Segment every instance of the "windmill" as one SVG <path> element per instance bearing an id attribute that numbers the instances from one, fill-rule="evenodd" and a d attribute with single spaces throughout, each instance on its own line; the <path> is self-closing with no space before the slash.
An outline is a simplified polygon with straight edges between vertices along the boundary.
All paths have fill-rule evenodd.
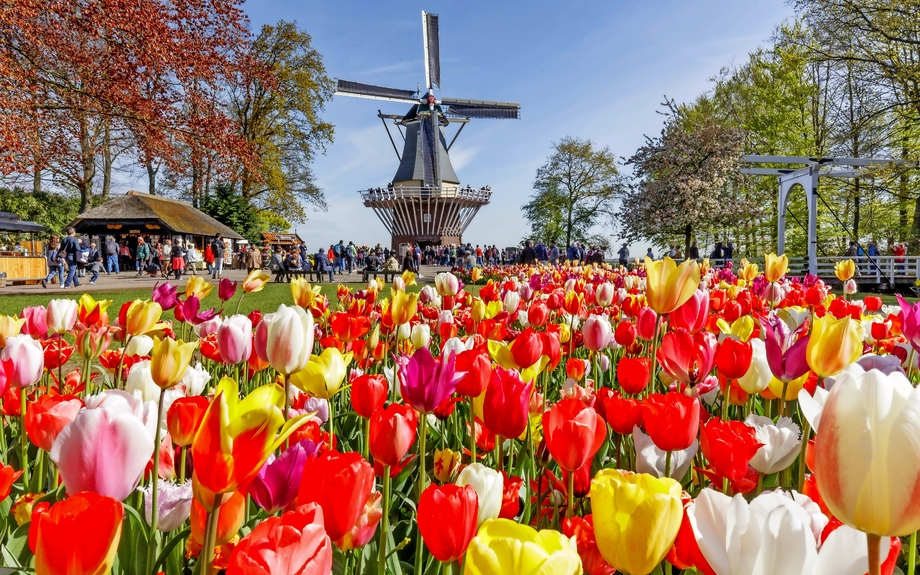
<path id="1" fill-rule="evenodd" d="M 491 187 L 462 187 L 450 161 L 449 151 L 465 125 L 472 119 L 519 119 L 520 104 L 514 103 L 435 97 L 435 88 L 441 89 L 438 15 L 422 11 L 426 91 L 396 89 L 337 79 L 336 95 L 357 97 L 412 104 L 406 115 L 388 115 L 378 111 L 400 163 L 392 182 L 383 187 L 360 190 L 364 205 L 373 209 L 392 237 L 392 247 L 395 251 L 401 244 L 444 245 L 461 243 L 463 233 L 481 207 L 489 203 Z M 386 120 L 391 120 L 405 141 L 401 155 Z M 460 123 L 459 128 L 448 145 L 443 130 L 452 123 Z"/>

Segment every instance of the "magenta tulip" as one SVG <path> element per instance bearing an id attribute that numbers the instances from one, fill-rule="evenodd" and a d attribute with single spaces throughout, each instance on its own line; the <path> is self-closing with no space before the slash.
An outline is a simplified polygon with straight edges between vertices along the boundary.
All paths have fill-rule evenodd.
<path id="1" fill-rule="evenodd" d="M 219 328 L 217 334 L 218 346 L 221 358 L 225 364 L 236 364 L 248 360 L 251 354 L 253 341 L 252 322 L 247 316 L 239 315 L 234 315 L 224 321 Z"/>
<path id="2" fill-rule="evenodd" d="M 42 339 L 47 336 L 48 331 L 47 308 L 40 306 L 31 306 L 22 310 L 21 317 L 26 320 L 20 331 L 21 334 L 29 335 L 35 339 Z"/>
<path id="3" fill-rule="evenodd" d="M 434 358 L 428 348 L 422 347 L 415 352 L 411 357 L 402 356 L 397 360 L 399 364 L 398 375 L 402 397 L 406 403 L 421 413 L 429 413 L 433 411 L 455 392 L 458 383 L 464 376 L 466 372 L 455 372 L 455 354 L 451 353 L 446 357 Z"/>
<path id="4" fill-rule="evenodd" d="M 154 287 L 152 293 L 152 301 L 159 303 L 163 311 L 172 310 L 179 302 L 176 286 L 168 282 L 162 283 L 157 282 Z"/>
<path id="5" fill-rule="evenodd" d="M 30 386 L 38 382 L 41 378 L 44 366 L 44 352 L 40 343 L 29 335 L 19 334 L 6 339 L 6 345 L 0 353 L 0 359 L 5 365 L 7 384 L 12 387 L 21 388 Z"/>
<path id="6" fill-rule="evenodd" d="M 198 325 L 213 319 L 219 314 L 213 308 L 202 312 L 200 311 L 201 303 L 197 297 L 189 297 L 174 308 L 174 313 L 177 320 L 188 323 L 192 325 Z"/>
<path id="7" fill-rule="evenodd" d="M 308 438 L 288 447 L 277 459 L 272 453 L 249 487 L 249 493 L 256 504 L 271 514 L 287 507 L 297 497 L 298 491 L 305 465 L 308 459 L 315 457 L 317 453 L 317 445 Z"/>
<path id="8" fill-rule="evenodd" d="M 234 282 L 224 277 L 219 283 L 218 288 L 218 293 L 219 299 L 223 302 L 230 300 L 235 295 L 237 288 L 239 282 Z"/>
<path id="9" fill-rule="evenodd" d="M 807 324 L 803 324 L 795 330 L 791 330 L 785 322 L 773 314 L 766 321 L 762 322 L 765 334 L 765 350 L 768 364 L 774 377 L 783 382 L 790 382 L 800 377 L 809 371 L 806 355 L 809 337 L 799 335 L 807 329 Z"/>
<path id="10" fill-rule="evenodd" d="M 137 488 L 154 451 L 154 441 L 139 415 L 144 411 L 141 401 L 122 391 L 106 391 L 87 400 L 87 407 L 80 411 L 71 423 L 62 430 L 53 443 L 50 456 L 59 469 L 61 478 L 69 494 L 88 491 L 123 501 Z"/>
<path id="11" fill-rule="evenodd" d="M 900 315 L 901 321 L 901 331 L 915 351 L 920 351 L 920 302 L 910 305 L 900 294 L 897 296 L 901 311 Z"/>

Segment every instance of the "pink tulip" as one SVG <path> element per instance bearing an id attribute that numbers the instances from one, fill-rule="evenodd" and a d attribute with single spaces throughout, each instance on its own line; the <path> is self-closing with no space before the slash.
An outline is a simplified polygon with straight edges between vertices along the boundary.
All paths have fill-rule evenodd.
<path id="1" fill-rule="evenodd" d="M 198 324 L 194 326 L 193 330 L 198 337 L 202 339 L 207 338 L 209 335 L 217 333 L 220 326 L 223 322 L 223 318 L 218 315 L 204 322 Z"/>
<path id="2" fill-rule="evenodd" d="M 605 349 L 608 344 L 611 340 L 613 335 L 611 326 L 606 317 L 595 315 L 591 315 L 582 326 L 582 333 L 585 347 L 590 351 L 597 352 Z"/>
<path id="3" fill-rule="evenodd" d="M 683 328 L 693 333 L 700 331 L 705 325 L 708 317 L 709 305 L 709 295 L 707 291 L 698 288 L 693 294 L 689 300 L 672 312 L 669 316 L 669 320 L 672 328 Z"/>
<path id="4" fill-rule="evenodd" d="M 217 331 L 218 337 L 218 346 L 223 363 L 232 364 L 239 363 L 248 359 L 252 351 L 252 322 L 247 316 L 239 315 L 234 315 L 224 321 Z"/>
<path id="5" fill-rule="evenodd" d="M 607 282 L 597 285 L 595 292 L 595 299 L 598 305 L 602 307 L 607 307 L 612 304 L 616 293 L 616 287 L 611 283 L 605 283 Z"/>
<path id="6" fill-rule="evenodd" d="M 143 476 L 146 467 L 154 451 L 154 442 L 138 414 L 137 405 L 128 398 L 106 391 L 110 398 L 98 396 L 88 401 L 88 407 L 80 411 L 72 422 L 63 429 L 54 442 L 50 454 L 52 460 L 59 468 L 61 477 L 68 493 L 72 494 L 83 491 L 89 491 L 123 501 L 135 490 Z"/>
<path id="7" fill-rule="evenodd" d="M 43 339 L 48 333 L 47 308 L 40 306 L 33 306 L 23 309 L 21 317 L 26 320 L 20 331 L 23 334 L 29 335 L 36 339 Z"/>
<path id="8" fill-rule="evenodd" d="M 260 359 L 267 362 L 277 371 L 283 375 L 289 375 L 301 371 L 307 364 L 313 349 L 314 335 L 314 324 L 312 314 L 297 306 L 289 307 L 282 304 L 275 313 L 266 315 L 258 325 L 255 336 L 255 350 Z"/>
<path id="9" fill-rule="evenodd" d="M 55 299 L 50 301 L 47 307 L 47 325 L 52 332 L 58 334 L 62 334 L 72 329 L 77 319 L 78 307 L 77 302 L 73 300 L 61 299 Z"/>
<path id="10" fill-rule="evenodd" d="M 4 362 L 7 379 L 7 385 L 18 388 L 25 388 L 38 382 L 41 378 L 44 366 L 44 352 L 40 343 L 28 335 L 20 334 L 6 339 L 6 345 L 0 353 L 0 361 Z"/>

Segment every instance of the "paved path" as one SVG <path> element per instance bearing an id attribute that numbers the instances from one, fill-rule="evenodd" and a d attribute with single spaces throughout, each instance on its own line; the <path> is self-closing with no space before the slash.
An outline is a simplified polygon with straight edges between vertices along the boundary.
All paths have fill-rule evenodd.
<path id="1" fill-rule="evenodd" d="M 146 274 L 139 276 L 134 272 L 123 272 L 119 274 L 101 274 L 95 284 L 89 284 L 91 274 L 87 274 L 84 278 L 80 278 L 81 284 L 79 288 L 62 289 L 60 285 L 48 284 L 48 288 L 43 288 L 41 284 L 8 286 L 0 288 L 0 295 L 36 295 L 42 293 L 59 293 L 108 292 L 121 290 L 142 289 L 152 289 L 156 283 L 166 281 L 163 277 L 151 277 Z M 422 266 L 420 283 L 432 283 L 436 272 L 450 269 L 437 266 Z M 336 275 L 336 283 L 363 283 L 361 272 L 356 271 L 351 274 Z M 222 277 L 226 277 L 234 281 L 242 281 L 247 275 L 246 270 L 229 270 L 225 269 Z M 204 270 L 199 270 L 198 275 L 210 280 L 210 275 Z M 186 274 L 179 283 L 183 285 L 190 275 Z"/>

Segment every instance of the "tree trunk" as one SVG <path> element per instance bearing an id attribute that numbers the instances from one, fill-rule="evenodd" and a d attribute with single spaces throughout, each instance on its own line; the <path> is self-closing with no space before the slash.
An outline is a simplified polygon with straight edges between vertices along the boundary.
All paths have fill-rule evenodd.
<path id="1" fill-rule="evenodd" d="M 42 182 L 40 162 L 38 157 L 36 155 L 33 170 L 33 181 L 32 190 L 34 194 L 41 191 Z"/>
<path id="2" fill-rule="evenodd" d="M 92 188 L 93 178 L 95 174 L 95 157 L 93 144 L 86 118 L 80 118 L 80 144 L 82 167 L 82 177 L 77 187 L 81 198 L 79 213 L 84 213 L 93 207 L 93 203 Z"/>
<path id="3" fill-rule="evenodd" d="M 684 251 L 685 259 L 689 259 L 689 252 L 691 245 L 692 225 L 688 223 L 685 228 L 685 247 Z"/>
<path id="4" fill-rule="evenodd" d="M 158 172 L 159 166 L 154 167 L 154 162 L 148 158 L 146 162 L 146 169 L 148 177 L 148 194 L 155 196 L 156 194 L 156 177 Z"/>
<path id="5" fill-rule="evenodd" d="M 860 180 L 858 177 L 854 179 L 854 203 L 853 226 L 853 239 L 859 243 L 860 208 L 861 201 L 860 194 Z"/>
<path id="6" fill-rule="evenodd" d="M 105 122 L 104 126 L 103 145 L 102 149 L 103 155 L 103 180 L 101 196 L 103 201 L 107 201 L 110 197 L 112 174 L 112 165 L 113 163 L 111 151 L 111 141 L 109 123 Z"/>

